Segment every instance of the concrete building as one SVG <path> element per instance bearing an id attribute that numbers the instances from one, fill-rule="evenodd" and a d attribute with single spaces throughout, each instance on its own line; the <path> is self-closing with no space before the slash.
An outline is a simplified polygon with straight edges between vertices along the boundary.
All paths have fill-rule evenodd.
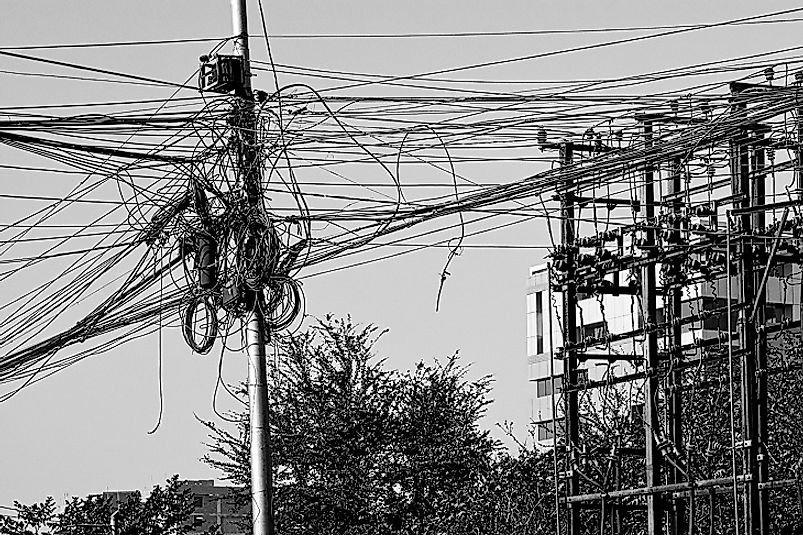
<path id="1" fill-rule="evenodd" d="M 207 531 L 211 526 L 217 526 L 221 534 L 245 534 L 241 523 L 250 521 L 250 512 L 247 507 L 236 507 L 234 498 L 237 487 L 216 486 L 213 480 L 183 480 L 182 487 L 190 489 L 194 497 L 193 528 L 192 533 L 199 533 Z"/>
<path id="2" fill-rule="evenodd" d="M 552 358 L 553 350 L 562 346 L 561 322 L 562 308 L 561 294 L 550 290 L 548 266 L 543 264 L 531 267 L 527 282 L 526 299 L 527 362 L 529 380 L 532 384 L 530 403 L 530 419 L 536 426 L 536 442 L 543 447 L 551 447 L 553 443 L 554 401 L 558 410 L 558 430 L 561 430 L 561 388 L 563 381 L 563 361 L 559 358 Z M 629 295 L 578 296 L 578 338 L 604 339 L 607 335 L 642 329 L 642 315 L 638 297 Z M 800 318 L 800 289 L 798 285 L 790 285 L 787 279 L 789 266 L 781 265 L 774 269 L 766 284 L 767 298 L 766 315 L 768 323 L 780 322 L 784 319 L 796 320 Z M 723 307 L 727 305 L 727 284 L 724 280 L 693 284 L 683 290 L 682 307 L 684 316 Z M 630 361 L 622 360 L 610 363 L 602 359 L 589 359 L 580 363 L 580 382 L 602 380 L 606 377 L 634 372 L 634 366 Z M 727 315 L 714 315 L 683 327 L 681 344 L 689 344 L 699 340 L 715 338 L 722 332 L 727 332 Z M 637 336 L 629 340 L 588 347 L 587 355 L 618 354 L 636 359 L 641 358 L 643 337 Z M 664 303 L 657 302 L 657 320 L 662 323 Z M 731 291 L 732 298 L 738 297 L 738 282 L 734 276 Z M 589 391 L 590 399 L 594 401 L 596 391 Z M 664 339 L 659 336 L 659 348 L 664 346 Z M 736 315 L 734 311 L 732 320 L 735 331 Z"/>
<path id="3" fill-rule="evenodd" d="M 235 493 L 240 489 L 236 487 L 222 486 L 216 486 L 213 479 L 205 480 L 184 480 L 180 482 L 183 489 L 189 489 L 193 495 L 194 509 L 190 521 L 192 528 L 191 534 L 198 534 L 203 533 L 213 526 L 218 526 L 218 533 L 230 535 L 245 535 L 242 523 L 250 521 L 250 510 L 246 507 L 237 507 L 234 499 Z M 128 499 L 137 494 L 137 491 L 106 491 L 100 494 L 104 500 L 110 501 L 113 506 L 119 503 L 125 503 Z"/>
<path id="4" fill-rule="evenodd" d="M 561 358 L 552 358 L 554 349 L 562 346 L 561 322 L 562 308 L 561 294 L 550 292 L 547 264 L 531 267 L 527 285 L 527 352 L 529 381 L 534 385 L 530 402 L 530 418 L 536 425 L 536 439 L 541 446 L 550 447 L 553 442 L 553 401 L 559 405 L 564 368 Z M 639 315 L 631 312 L 633 303 L 630 295 L 606 295 L 601 304 L 594 296 L 579 300 L 578 324 L 581 337 L 603 338 L 607 332 L 623 332 L 637 328 Z M 631 364 L 619 362 L 608 366 L 590 360 L 581 364 L 580 382 L 601 380 L 606 373 L 620 374 L 633 370 Z M 628 354 L 641 354 L 640 343 L 613 343 L 610 348 L 600 348 L 600 352 Z"/>

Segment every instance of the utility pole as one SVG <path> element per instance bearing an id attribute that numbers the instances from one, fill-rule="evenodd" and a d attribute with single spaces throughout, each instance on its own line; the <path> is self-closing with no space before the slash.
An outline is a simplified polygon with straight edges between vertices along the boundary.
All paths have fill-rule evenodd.
<path id="1" fill-rule="evenodd" d="M 667 328 L 665 348 L 667 352 L 668 358 L 672 359 L 673 367 L 680 364 L 683 358 L 682 343 L 682 327 L 679 321 L 683 316 L 682 305 L 682 277 L 683 263 L 681 259 L 668 264 L 671 268 L 671 288 L 668 292 L 668 306 L 670 313 L 664 316 L 672 322 Z M 683 375 L 682 371 L 674 370 L 669 378 L 670 388 L 667 396 L 666 414 L 668 437 L 672 444 L 682 451 L 683 441 L 683 398 L 682 393 Z M 682 190 L 683 161 L 679 156 L 672 160 L 672 172 L 667 185 L 668 193 L 674 197 L 671 202 L 672 216 L 670 243 L 677 245 L 682 243 L 681 233 L 682 199 L 679 195 Z M 673 535 L 678 535 L 686 531 L 685 519 L 686 509 L 684 499 L 673 499 L 667 528 L 667 532 Z M 671 484 L 682 482 L 683 473 L 675 467 L 668 467 L 667 482 Z"/>
<path id="2" fill-rule="evenodd" d="M 756 330 L 754 345 L 756 364 L 755 378 L 756 402 L 756 467 L 758 492 L 759 532 L 766 535 L 770 530 L 769 492 L 760 486 L 770 480 L 767 446 L 768 441 L 768 383 L 767 379 L 768 357 L 768 339 L 765 327 L 767 319 L 766 308 L 767 298 L 766 285 L 761 283 L 761 271 L 753 270 L 754 298 L 754 320 L 751 327 Z M 760 207 L 766 203 L 766 187 L 765 152 L 767 140 L 764 136 L 770 129 L 756 126 L 753 135 L 754 150 L 751 165 L 753 173 L 751 188 L 751 206 Z M 758 232 L 765 228 L 766 222 L 765 210 L 760 209 L 753 214 L 752 229 Z M 756 239 L 765 255 L 770 252 L 770 241 L 765 239 Z"/>
<path id="3" fill-rule="evenodd" d="M 563 307 L 564 382 L 566 405 L 565 421 L 566 433 L 565 445 L 566 449 L 567 495 L 571 497 L 580 493 L 579 475 L 576 468 L 579 463 L 579 398 L 577 390 L 578 374 L 577 370 L 578 360 L 574 346 L 578 337 L 576 320 L 577 308 L 577 293 L 575 277 L 576 260 L 575 243 L 574 198 L 575 194 L 574 185 L 570 178 L 565 183 L 565 193 L 561 207 L 561 241 L 565 249 L 566 259 L 566 280 L 562 303 Z M 569 504 L 568 527 L 568 535 L 579 535 L 582 530 L 579 505 Z M 565 167 L 572 165 L 574 146 L 570 141 L 560 145 L 560 153 L 561 165 Z M 553 417 L 553 427 L 558 419 Z"/>
<path id="4" fill-rule="evenodd" d="M 750 535 L 762 535 L 760 518 L 761 514 L 757 458 L 758 450 L 758 439 L 756 413 L 756 328 L 748 322 L 749 308 L 755 300 L 753 241 L 752 237 L 753 217 L 750 209 L 752 205 L 749 146 L 750 140 L 748 128 L 744 119 L 747 115 L 747 103 L 743 100 L 737 101 L 742 89 L 732 84 L 731 89 L 734 101 L 734 114 L 741 119 L 743 124 L 731 144 L 731 172 L 732 190 L 736 195 L 733 208 L 743 210 L 737 217 L 739 234 L 738 251 L 739 301 L 740 305 L 738 326 L 741 357 L 741 422 L 742 440 L 737 446 L 743 451 L 742 462 L 742 471 L 746 481 L 744 496 L 745 534 Z"/>
<path id="5" fill-rule="evenodd" d="M 645 370 L 648 376 L 645 383 L 644 400 L 645 460 L 645 481 L 647 489 L 660 485 L 661 457 L 656 442 L 656 432 L 659 428 L 657 397 L 659 382 L 656 372 L 658 365 L 658 336 L 654 326 L 657 322 L 656 299 L 656 275 L 655 262 L 651 262 L 642 267 L 641 280 L 641 310 L 645 327 L 649 329 L 646 335 L 643 348 L 644 354 Z M 648 258 L 654 259 L 656 246 L 655 215 L 654 170 L 650 163 L 644 170 L 645 244 Z M 663 513 L 659 496 L 652 492 L 646 496 L 647 508 L 647 535 L 657 535 L 663 532 L 662 525 Z M 645 122 L 643 127 L 645 148 L 649 150 L 653 144 L 653 128 L 651 123 Z"/>
<path id="6" fill-rule="evenodd" d="M 248 384 L 250 427 L 251 504 L 252 512 L 253 535 L 274 535 L 272 500 L 272 471 L 270 451 L 269 408 L 265 346 L 267 340 L 266 325 L 258 292 L 250 289 L 254 294 L 250 300 L 253 305 L 243 320 L 246 337 L 248 360 Z M 234 113 L 239 115 L 239 162 L 238 179 L 245 192 L 251 212 L 258 213 L 261 205 L 258 167 L 259 163 L 256 150 L 256 134 L 251 83 L 250 58 L 246 0 L 231 0 L 235 55 L 242 59 L 242 83 L 237 94 L 241 98 Z"/>

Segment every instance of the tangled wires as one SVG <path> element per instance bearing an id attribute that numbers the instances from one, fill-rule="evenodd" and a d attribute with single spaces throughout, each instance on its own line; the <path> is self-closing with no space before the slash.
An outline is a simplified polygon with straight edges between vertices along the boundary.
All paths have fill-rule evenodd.
<path id="1" fill-rule="evenodd" d="M 303 307 L 302 293 L 298 283 L 291 278 L 290 271 L 308 242 L 301 225 L 293 225 L 269 215 L 262 168 L 264 162 L 272 160 L 263 155 L 271 146 L 270 139 L 258 113 L 253 120 L 242 121 L 244 103 L 238 102 L 214 146 L 205 146 L 203 160 L 196 162 L 188 179 L 186 195 L 191 200 L 178 217 L 179 238 L 186 285 L 186 295 L 181 305 L 182 329 L 187 344 L 197 353 L 208 353 L 219 336 L 228 336 L 229 332 L 221 332 L 220 325 L 232 326 L 231 317 L 243 317 L 257 308 L 263 313 L 267 326 L 275 330 L 286 328 L 297 318 Z M 255 128 L 259 135 L 259 143 L 247 144 L 248 136 Z M 297 226 L 302 232 L 293 232 Z"/>

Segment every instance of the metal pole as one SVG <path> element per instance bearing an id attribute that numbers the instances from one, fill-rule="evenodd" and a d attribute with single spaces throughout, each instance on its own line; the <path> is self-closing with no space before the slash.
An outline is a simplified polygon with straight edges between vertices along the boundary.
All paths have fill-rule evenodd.
<path id="1" fill-rule="evenodd" d="M 247 18 L 247 10 L 245 0 L 231 0 L 232 22 L 234 36 L 234 53 L 242 58 L 243 62 L 243 78 L 242 83 L 244 95 L 243 96 L 247 98 L 251 96 L 251 89 L 250 55 Z"/>
<path id="2" fill-rule="evenodd" d="M 728 347 L 729 399 L 731 438 L 732 482 L 735 535 L 740 535 L 739 500 L 736 448 L 736 432 L 734 390 L 734 375 L 733 334 L 732 301 L 731 236 L 731 211 L 729 208 L 726 212 L 726 285 L 727 309 Z"/>
<path id="3" fill-rule="evenodd" d="M 769 510 L 769 496 L 767 490 L 762 490 L 760 484 L 769 480 L 768 452 L 766 446 L 768 439 L 768 411 L 767 356 L 768 344 L 766 330 L 760 327 L 755 340 L 756 368 L 755 384 L 757 405 L 756 410 L 756 459 L 759 490 L 758 491 L 759 533 L 768 534 L 770 527 Z M 760 129 L 755 132 L 755 142 L 753 164 L 754 177 L 751 189 L 752 206 L 762 206 L 766 199 L 765 149 L 764 134 Z M 766 284 L 763 276 L 761 285 L 754 293 L 754 305 L 750 319 L 755 321 L 747 321 L 752 329 L 766 324 Z M 761 210 L 753 213 L 753 231 L 762 232 L 765 226 L 765 212 Z M 762 238 L 763 251 L 767 251 L 768 241 Z M 751 274 L 755 286 L 756 273 L 754 269 Z M 767 268 L 769 270 L 772 259 L 768 257 Z M 782 233 L 783 223 L 779 226 Z"/>
<path id="4" fill-rule="evenodd" d="M 646 335 L 643 349 L 647 375 L 644 397 L 645 467 L 645 480 L 647 488 L 660 485 L 661 465 L 661 458 L 656 442 L 655 433 L 659 430 L 658 407 L 658 377 L 655 373 L 658 367 L 658 332 L 651 328 Z M 649 163 L 644 172 L 645 245 L 648 257 L 654 258 L 656 241 L 655 222 L 654 170 Z M 656 297 L 656 271 L 654 262 L 650 262 L 642 268 L 641 292 L 642 310 L 645 327 L 657 324 Z M 662 533 L 662 509 L 660 499 L 654 495 L 648 495 L 646 500 L 647 504 L 647 535 L 657 535 Z M 651 123 L 644 123 L 645 149 L 652 148 L 653 129 Z"/>
<path id="5" fill-rule="evenodd" d="M 749 306 L 755 300 L 752 231 L 752 217 L 749 212 L 739 216 L 740 228 L 739 267 L 740 291 L 739 300 L 742 305 L 739 312 L 739 327 L 740 347 L 743 351 L 742 358 L 742 407 L 743 447 L 746 453 L 744 460 L 744 473 L 751 477 L 745 493 L 745 512 L 747 519 L 746 533 L 753 535 L 762 533 L 760 504 L 757 457 L 758 453 L 758 444 L 756 384 L 756 330 L 748 321 Z M 742 129 L 735 143 L 735 178 L 736 192 L 741 195 L 740 208 L 745 209 L 752 205 L 750 177 L 750 164 L 747 131 Z"/>
<path id="6" fill-rule="evenodd" d="M 555 389 L 555 358 L 553 334 L 552 285 L 552 264 L 547 264 L 547 304 L 546 308 L 548 317 L 550 365 L 551 395 L 551 412 L 552 416 L 551 421 L 553 438 L 552 443 L 553 464 L 555 488 L 555 535 L 561 535 L 560 506 L 558 468 L 558 451 L 557 447 L 558 431 L 558 420 Z"/>
<path id="7" fill-rule="evenodd" d="M 669 378 L 672 387 L 668 399 L 666 411 L 667 415 L 667 425 L 669 438 L 680 450 L 683 444 L 682 421 L 683 396 L 681 390 L 683 375 L 683 371 L 674 371 Z M 682 291 L 679 286 L 669 290 L 669 310 L 671 314 L 664 314 L 671 326 L 667 328 L 667 347 L 670 357 L 676 360 L 677 365 L 684 355 L 680 349 L 682 342 L 682 325 L 674 320 L 682 318 Z M 682 162 L 679 156 L 672 161 L 673 170 L 669 182 L 669 193 L 676 196 L 672 202 L 672 212 L 675 218 L 672 224 L 672 243 L 678 246 L 681 242 L 681 228 L 680 217 L 682 213 L 682 200 L 679 195 L 682 185 Z M 673 508 L 669 515 L 668 532 L 673 535 L 678 535 L 686 531 L 685 522 L 685 502 L 681 499 L 673 499 Z M 667 474 L 667 483 L 679 483 L 682 479 L 682 473 L 676 468 L 670 468 Z M 673 270 L 674 282 L 679 282 L 682 269 L 682 259 L 672 264 Z"/>
<path id="8" fill-rule="evenodd" d="M 254 311 L 247 319 L 246 332 L 248 359 L 248 391 L 249 397 L 251 488 L 253 535 L 273 535 L 272 488 L 272 471 L 270 449 L 270 437 L 268 416 L 269 408 L 265 351 L 265 327 L 262 313 L 257 304 Z"/>
<path id="9" fill-rule="evenodd" d="M 251 502 L 252 511 L 253 535 L 274 535 L 272 503 L 272 474 L 269 425 L 269 400 L 267 386 L 267 371 L 265 349 L 267 333 L 259 296 L 254 295 L 252 310 L 244 321 L 245 325 L 248 360 L 248 384 L 250 427 Z M 255 172 L 257 161 L 253 146 L 255 141 L 255 120 L 253 112 L 246 0 L 231 0 L 232 22 L 234 37 L 234 52 L 243 59 L 243 80 L 237 94 L 242 99 L 234 113 L 240 113 L 240 180 L 252 209 L 259 210 L 259 174 Z"/>
<path id="10" fill-rule="evenodd" d="M 564 396 L 566 404 L 565 420 L 566 424 L 566 436 L 565 443 L 566 449 L 567 495 L 572 496 L 580 493 L 580 482 L 576 467 L 579 462 L 579 398 L 576 386 L 578 379 L 577 367 L 579 362 L 574 347 L 578 337 L 576 320 L 577 298 L 575 275 L 575 254 L 574 189 L 572 180 L 567 178 L 564 198 L 561 209 L 562 215 L 561 240 L 566 252 L 566 279 L 562 305 L 563 311 L 563 339 L 564 347 L 572 348 L 565 351 L 564 372 Z M 568 515 L 568 535 L 577 535 L 581 534 L 580 508 L 570 505 Z M 561 165 L 566 166 L 571 165 L 573 158 L 573 145 L 569 142 L 561 144 Z"/>

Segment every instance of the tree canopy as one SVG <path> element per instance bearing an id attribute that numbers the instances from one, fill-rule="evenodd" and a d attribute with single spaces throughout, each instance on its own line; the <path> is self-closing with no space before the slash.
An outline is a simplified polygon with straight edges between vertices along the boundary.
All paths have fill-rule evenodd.
<path id="1" fill-rule="evenodd" d="M 192 492 L 181 484 L 177 474 L 166 481 L 164 486 L 156 485 L 145 499 L 138 490 L 128 494 L 120 501 L 108 495 L 91 495 L 84 498 L 72 497 L 66 501 L 63 512 L 58 513 L 56 503 L 51 496 L 39 504 L 25 505 L 15 501 L 13 506 L 17 511 L 16 518 L 9 515 L 0 515 L 0 535 L 38 535 L 64 533 L 75 535 L 180 535 L 192 532 L 191 517 L 194 508 Z"/>
<path id="2" fill-rule="evenodd" d="M 271 400 L 271 429 L 275 492 L 274 501 L 277 529 L 279 533 L 400 533 L 414 530 L 420 533 L 453 532 L 476 516 L 471 508 L 492 477 L 495 453 L 500 445 L 478 424 L 489 401 L 490 377 L 469 381 L 466 367 L 460 365 L 457 354 L 429 365 L 422 362 L 406 373 L 388 370 L 372 350 L 381 333 L 372 327 L 357 327 L 347 319 L 323 318 L 311 329 L 290 338 L 280 359 L 281 365 L 270 374 Z M 211 454 L 205 460 L 223 471 L 229 479 L 248 488 L 249 478 L 247 414 L 242 413 L 237 433 L 231 433 L 209 422 Z"/>

